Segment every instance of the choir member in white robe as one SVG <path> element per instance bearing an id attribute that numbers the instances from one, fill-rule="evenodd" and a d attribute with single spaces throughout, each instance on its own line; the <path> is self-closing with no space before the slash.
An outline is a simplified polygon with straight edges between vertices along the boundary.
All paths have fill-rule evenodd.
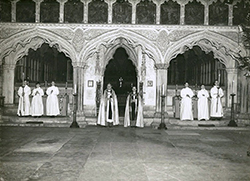
<path id="1" fill-rule="evenodd" d="M 19 101 L 17 115 L 20 116 L 29 116 L 30 114 L 30 99 L 29 97 L 31 93 L 31 89 L 28 85 L 28 84 L 27 80 L 24 80 L 23 85 L 19 87 L 18 91 Z"/>
<path id="2" fill-rule="evenodd" d="M 127 97 L 126 102 L 125 112 L 124 121 L 124 127 L 129 127 L 127 126 L 136 127 L 144 127 L 143 118 L 143 109 L 141 96 L 136 92 L 136 87 L 134 87 L 133 86 L 132 91 Z"/>
<path id="3" fill-rule="evenodd" d="M 199 90 L 197 95 L 198 99 L 198 120 L 209 120 L 209 113 L 208 102 L 209 94 L 207 90 L 206 90 L 204 85 L 201 85 L 201 90 Z"/>
<path id="4" fill-rule="evenodd" d="M 99 125 L 106 126 L 119 125 L 119 117 L 118 104 L 117 97 L 114 90 L 112 88 L 111 84 L 107 84 L 107 89 L 105 90 L 100 102 L 99 112 L 98 117 L 97 124 Z"/>
<path id="5" fill-rule="evenodd" d="M 187 83 L 185 83 L 185 89 L 184 87 L 181 91 L 181 103 L 180 116 L 180 120 L 193 120 L 192 103 L 192 98 L 194 95 L 193 91 L 188 87 L 190 85 Z"/>
<path id="6" fill-rule="evenodd" d="M 49 116 L 56 116 L 60 114 L 59 105 L 58 97 L 57 97 L 59 93 L 59 91 L 58 87 L 55 86 L 55 82 L 53 81 L 52 81 L 51 85 L 52 86 L 47 89 L 46 94 L 48 95 L 46 103 L 46 114 Z"/>
<path id="7" fill-rule="evenodd" d="M 221 99 L 224 95 L 222 88 L 219 87 L 219 82 L 217 81 L 215 81 L 215 83 L 214 87 L 211 88 L 210 93 L 212 98 L 211 101 L 211 113 L 210 115 L 212 119 L 216 119 L 220 120 L 223 116 L 223 109 Z"/>
<path id="8" fill-rule="evenodd" d="M 43 115 L 44 111 L 43 103 L 42 98 L 43 94 L 44 96 L 44 92 L 43 90 L 40 86 L 40 83 L 38 82 L 36 83 L 36 87 L 37 88 L 33 89 L 32 93 L 33 99 L 32 97 L 31 108 L 31 115 L 35 117 L 39 117 Z"/>

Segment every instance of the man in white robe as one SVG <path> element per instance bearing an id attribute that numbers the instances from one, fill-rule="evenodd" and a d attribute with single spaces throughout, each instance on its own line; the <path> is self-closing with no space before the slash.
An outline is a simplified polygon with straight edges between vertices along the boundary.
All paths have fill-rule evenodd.
<path id="1" fill-rule="evenodd" d="M 199 90 L 197 95 L 198 99 L 198 120 L 209 120 L 209 113 L 208 102 L 209 94 L 207 90 L 206 90 L 204 85 L 201 85 L 201 90 Z"/>
<path id="2" fill-rule="evenodd" d="M 42 98 L 43 94 L 44 96 L 44 92 L 43 90 L 40 86 L 40 83 L 38 82 L 36 83 L 36 87 L 37 88 L 33 89 L 32 93 L 33 99 L 32 97 L 31 108 L 31 115 L 35 117 L 39 117 L 43 115 L 44 111 L 43 103 Z"/>
<path id="3" fill-rule="evenodd" d="M 127 97 L 125 110 L 124 123 L 124 127 L 129 127 L 127 126 L 136 127 L 144 127 L 143 118 L 143 109 L 141 96 L 136 92 L 136 87 L 134 87 L 133 86 L 132 91 Z"/>
<path id="4" fill-rule="evenodd" d="M 106 126 L 119 125 L 119 117 L 118 104 L 117 97 L 114 90 L 112 88 L 111 84 L 107 84 L 107 88 L 104 92 L 103 96 L 102 96 L 100 104 L 98 117 L 97 124 L 99 125 Z"/>
<path id="5" fill-rule="evenodd" d="M 182 97 L 181 101 L 180 116 L 180 120 L 193 120 L 192 103 L 192 98 L 194 95 L 193 91 L 188 87 L 190 85 L 187 83 L 185 83 L 185 89 L 184 87 L 181 91 L 181 99 Z"/>
<path id="6" fill-rule="evenodd" d="M 57 97 L 59 93 L 59 91 L 58 87 L 55 86 L 55 82 L 53 81 L 52 81 L 51 85 L 52 86 L 47 89 L 46 94 L 48 95 L 46 103 L 46 114 L 49 116 L 56 116 L 60 114 L 59 105 L 58 97 Z"/>
<path id="7" fill-rule="evenodd" d="M 30 114 L 30 99 L 29 97 L 31 93 L 31 89 L 28 85 L 28 84 L 27 80 L 24 80 L 23 85 L 19 87 L 18 91 L 19 101 L 17 115 L 20 116 L 29 116 Z"/>
<path id="8" fill-rule="evenodd" d="M 217 81 L 215 81 L 215 85 L 211 88 L 210 93 L 212 98 L 211 101 L 211 113 L 210 115 L 212 119 L 215 119 L 220 120 L 223 116 L 223 109 L 221 99 L 224 95 L 222 88 L 219 87 L 219 82 Z"/>

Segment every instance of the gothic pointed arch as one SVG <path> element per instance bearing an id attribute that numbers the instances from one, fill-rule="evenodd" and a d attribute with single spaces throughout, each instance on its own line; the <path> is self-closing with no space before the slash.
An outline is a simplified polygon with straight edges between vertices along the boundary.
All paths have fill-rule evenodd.
<path id="1" fill-rule="evenodd" d="M 28 54 L 29 49 L 31 49 L 36 50 L 42 46 L 42 44 L 47 43 L 50 47 L 54 47 L 60 52 L 62 52 L 74 62 L 76 59 L 76 57 L 74 53 L 75 51 L 71 44 L 63 38 L 52 32 L 45 30 L 31 29 L 33 30 L 21 31 L 10 37 L 5 39 L 1 44 L 4 44 L 5 46 L 0 47 L 0 52 L 2 52 L 0 56 L 0 60 L 12 53 L 13 54 L 15 55 L 13 60 L 14 62 L 12 63 L 16 63 L 19 59 Z"/>
<path id="2" fill-rule="evenodd" d="M 156 62 L 154 63 L 161 63 L 162 57 L 160 50 L 148 40 L 144 37 L 136 33 L 130 31 L 124 30 L 119 29 L 119 30 L 110 31 L 99 36 L 86 43 L 85 47 L 87 48 L 81 51 L 79 56 L 81 60 L 87 60 L 98 52 L 101 47 L 105 47 L 105 53 L 106 57 L 108 57 L 112 56 L 115 50 L 115 47 L 121 46 L 126 49 L 127 53 L 132 57 L 130 58 L 136 60 L 136 48 L 140 47 L 143 50 L 141 51 Z"/>
<path id="3" fill-rule="evenodd" d="M 186 36 L 183 38 L 177 41 L 170 46 L 165 55 L 165 62 L 169 62 L 173 59 L 179 54 L 183 54 L 186 51 L 193 48 L 195 46 L 197 46 L 201 48 L 205 53 L 213 52 L 215 58 L 217 59 L 228 68 L 232 68 L 235 67 L 235 61 L 237 61 L 238 60 L 234 58 L 240 51 L 244 52 L 245 51 L 239 44 L 239 43 L 221 34 L 210 31 L 202 31 L 204 32 L 200 32 Z"/>

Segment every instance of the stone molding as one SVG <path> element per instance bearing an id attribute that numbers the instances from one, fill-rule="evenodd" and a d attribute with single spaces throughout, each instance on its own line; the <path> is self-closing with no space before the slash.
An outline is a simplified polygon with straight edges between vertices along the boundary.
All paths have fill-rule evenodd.
<path id="1" fill-rule="evenodd" d="M 0 23 L 0 61 L 12 52 L 16 54 L 16 61 L 20 58 L 28 53 L 28 49 L 31 48 L 35 50 L 40 47 L 43 43 L 47 43 L 51 46 L 55 46 L 61 52 L 72 59 L 72 62 L 85 62 L 97 52 L 101 45 L 105 47 L 107 52 L 111 51 L 115 48 L 121 46 L 125 47 L 131 59 L 136 59 L 137 55 L 133 49 L 139 46 L 146 55 L 157 63 L 168 63 L 179 54 L 183 53 L 194 46 L 198 46 L 207 53 L 213 51 L 215 58 L 217 58 L 228 67 L 234 67 L 234 63 L 231 58 L 238 53 L 244 54 L 246 50 L 240 41 L 239 36 L 239 28 L 235 26 L 228 27 L 204 26 L 152 25 L 126 25 L 102 24 L 98 25 L 88 24 L 66 24 L 16 23 Z"/>
<path id="2" fill-rule="evenodd" d="M 156 69 L 160 69 L 167 70 L 169 66 L 169 64 L 167 63 L 156 63 L 155 66 Z"/>

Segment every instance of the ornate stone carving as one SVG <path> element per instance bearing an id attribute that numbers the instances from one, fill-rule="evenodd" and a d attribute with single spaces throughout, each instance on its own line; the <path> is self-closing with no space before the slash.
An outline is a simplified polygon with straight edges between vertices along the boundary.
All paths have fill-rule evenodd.
<path id="1" fill-rule="evenodd" d="M 75 32 L 75 35 L 72 42 L 74 47 L 78 53 L 79 52 L 82 50 L 82 49 L 84 45 L 84 41 L 85 41 L 83 36 L 83 32 L 82 30 L 78 28 Z"/>
<path id="2" fill-rule="evenodd" d="M 156 69 L 163 69 L 167 70 L 169 66 L 169 64 L 167 63 L 156 63 L 155 66 Z"/>

